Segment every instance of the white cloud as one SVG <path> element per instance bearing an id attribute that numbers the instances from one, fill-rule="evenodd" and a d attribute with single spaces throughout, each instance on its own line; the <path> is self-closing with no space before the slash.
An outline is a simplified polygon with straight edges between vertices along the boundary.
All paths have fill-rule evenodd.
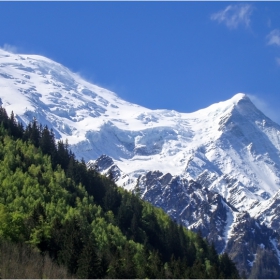
<path id="1" fill-rule="evenodd" d="M 256 107 L 268 117 L 279 124 L 280 124 L 280 119 L 279 115 L 278 110 L 274 109 L 266 102 L 258 97 L 254 95 L 250 94 L 245 94 L 249 97 Z"/>
<path id="2" fill-rule="evenodd" d="M 276 57 L 276 62 L 280 67 L 280 58 L 278 57 Z"/>
<path id="3" fill-rule="evenodd" d="M 239 4 L 235 5 L 231 5 L 227 6 L 224 10 L 221 11 L 211 15 L 211 20 L 215 20 L 219 22 L 220 23 L 224 23 L 228 28 L 233 29 L 237 28 L 240 25 L 245 25 L 245 27 L 249 27 L 250 25 L 250 17 L 252 13 L 253 9 L 252 5 L 248 4 Z"/>
<path id="4" fill-rule="evenodd" d="M 17 47 L 13 46 L 9 44 L 4 44 L 4 46 L 0 48 L 8 52 L 13 53 L 17 53 Z"/>
<path id="5" fill-rule="evenodd" d="M 274 45 L 274 44 L 278 46 L 280 46 L 280 30 L 276 29 L 272 30 L 267 36 L 267 38 L 266 36 L 268 42 L 266 43 L 269 45 Z"/>

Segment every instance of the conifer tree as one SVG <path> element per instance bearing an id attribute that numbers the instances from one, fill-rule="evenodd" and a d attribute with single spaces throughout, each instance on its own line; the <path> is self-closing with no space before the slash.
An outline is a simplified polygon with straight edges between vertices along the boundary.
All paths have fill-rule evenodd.
<path id="1" fill-rule="evenodd" d="M 94 239 L 92 235 L 89 235 L 87 240 L 86 241 L 83 246 L 83 248 L 79 256 L 77 263 L 78 267 L 77 272 L 76 274 L 78 278 L 87 279 L 94 279 L 98 278 L 103 275 L 102 274 L 101 260 L 100 259 L 97 255 L 96 251 L 97 251 Z"/>

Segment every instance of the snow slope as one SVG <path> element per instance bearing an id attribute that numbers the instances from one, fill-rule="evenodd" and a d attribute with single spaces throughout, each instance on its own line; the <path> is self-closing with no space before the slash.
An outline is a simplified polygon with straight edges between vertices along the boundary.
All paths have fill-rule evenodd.
<path id="1" fill-rule="evenodd" d="M 151 110 L 122 100 L 113 92 L 89 83 L 63 66 L 45 57 L 34 55 L 12 54 L 0 49 L 0 101 L 9 113 L 13 110 L 19 120 L 26 124 L 35 117 L 41 123 L 53 128 L 58 138 L 67 139 L 78 158 L 83 157 L 86 161 L 95 160 L 103 154 L 110 156 L 121 172 L 117 183 L 129 189 L 135 187 L 138 177 L 150 171 L 158 170 L 164 174 L 169 173 L 198 181 L 203 185 L 217 192 L 238 209 L 253 211 L 261 203 L 273 197 L 280 188 L 280 126 L 269 119 L 256 108 L 247 96 L 241 93 L 237 94 L 230 99 L 213 105 L 193 113 L 183 113 L 167 110 Z"/>

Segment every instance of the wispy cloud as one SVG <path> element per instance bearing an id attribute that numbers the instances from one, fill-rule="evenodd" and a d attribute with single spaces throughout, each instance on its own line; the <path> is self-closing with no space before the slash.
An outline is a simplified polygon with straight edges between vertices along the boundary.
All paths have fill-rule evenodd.
<path id="1" fill-rule="evenodd" d="M 271 119 L 279 124 L 280 124 L 280 119 L 279 115 L 278 110 L 271 107 L 267 102 L 256 96 L 251 94 L 247 94 L 256 107 L 267 116 Z"/>
<path id="2" fill-rule="evenodd" d="M 268 19 L 267 22 L 267 27 L 269 27 L 270 29 L 271 25 L 271 19 Z"/>
<path id="3" fill-rule="evenodd" d="M 237 4 L 235 5 L 230 5 L 228 6 L 223 10 L 211 15 L 211 20 L 214 20 L 219 22 L 220 23 L 224 23 L 228 28 L 233 29 L 234 29 L 243 24 L 246 28 L 250 26 L 250 18 L 253 11 L 253 6 L 249 4 Z"/>
<path id="4" fill-rule="evenodd" d="M 268 45 L 276 45 L 278 48 L 280 45 L 280 31 L 279 29 L 275 29 L 273 30 L 266 36 L 267 44 Z M 275 57 L 275 60 L 278 66 L 280 66 L 280 57 Z"/>
<path id="5" fill-rule="evenodd" d="M 17 53 L 17 47 L 13 46 L 9 44 L 4 44 L 4 46 L 0 47 L 2 49 L 8 52 L 13 53 Z"/>
<path id="6" fill-rule="evenodd" d="M 267 38 L 267 44 L 270 45 L 275 45 L 280 46 L 280 31 L 279 29 L 275 29 L 273 30 L 268 34 L 266 38 Z"/>
<path id="7" fill-rule="evenodd" d="M 275 59 L 278 66 L 280 66 L 280 58 L 278 57 L 275 58 Z"/>

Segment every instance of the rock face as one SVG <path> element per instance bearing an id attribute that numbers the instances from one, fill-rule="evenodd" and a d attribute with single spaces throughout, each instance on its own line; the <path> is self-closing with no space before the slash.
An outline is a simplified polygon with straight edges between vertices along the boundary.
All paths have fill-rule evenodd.
<path id="1" fill-rule="evenodd" d="M 174 220 L 192 230 L 200 233 L 211 242 L 213 242 L 218 253 L 227 252 L 236 264 L 240 272 L 240 275 L 252 278 L 280 278 L 280 243 L 279 228 L 275 230 L 268 226 L 260 219 L 254 218 L 246 211 L 240 211 L 227 202 L 222 196 L 199 183 L 181 176 L 173 176 L 169 173 L 164 174 L 159 171 L 150 171 L 138 178 L 133 192 L 137 193 L 143 199 L 164 210 Z M 94 163 L 92 162 L 90 167 L 95 169 L 115 181 L 119 179 L 119 173 L 115 173 L 116 177 L 112 174 L 111 170 L 119 170 L 122 176 L 126 176 L 116 165 L 112 159 L 103 155 Z M 228 180 L 228 184 L 233 184 L 236 182 L 230 180 L 230 177 L 223 180 Z M 203 185 L 207 184 L 204 177 Z M 273 203 L 277 204 L 276 198 Z M 263 212 L 263 217 L 267 214 Z"/>
<path id="2" fill-rule="evenodd" d="M 272 121 L 256 108 L 247 96 L 240 93 L 227 100 L 192 113 L 182 113 L 166 110 L 151 110 L 122 100 L 114 93 L 87 82 L 63 66 L 43 56 L 12 54 L 0 49 L 0 103 L 9 113 L 14 112 L 18 120 L 26 125 L 35 118 L 41 123 L 53 129 L 57 138 L 67 139 L 72 150 L 78 158 L 88 160 L 88 165 L 107 175 L 120 186 L 139 193 L 142 198 L 165 210 L 176 221 L 191 229 L 202 232 L 204 236 L 213 241 L 219 252 L 227 251 L 238 263 L 240 268 L 249 276 L 264 275 L 255 268 L 265 263 L 268 257 L 276 259 L 276 268 L 265 272 L 272 277 L 278 273 L 278 240 L 280 215 L 280 126 Z M 251 228 L 259 237 L 252 243 Z"/>
<path id="3" fill-rule="evenodd" d="M 188 181 L 179 177 L 172 177 L 169 173 L 164 175 L 159 172 L 149 172 L 144 176 L 140 177 L 138 183 L 142 199 L 150 202 L 154 205 L 161 208 L 175 220 L 186 227 L 195 231 L 200 231 L 202 235 L 213 241 L 218 252 L 222 252 L 226 245 L 226 238 L 224 238 L 225 232 L 229 222 L 233 222 L 234 210 L 231 206 L 228 205 L 220 195 L 211 191 L 192 180 Z"/>
<path id="4" fill-rule="evenodd" d="M 116 181 L 118 181 L 123 174 L 123 173 L 119 168 L 114 162 L 113 159 L 106 155 L 102 155 L 102 156 L 98 158 L 95 162 L 89 162 L 87 165 L 88 168 L 92 168 L 101 173 L 104 173 L 113 180 Z"/>

